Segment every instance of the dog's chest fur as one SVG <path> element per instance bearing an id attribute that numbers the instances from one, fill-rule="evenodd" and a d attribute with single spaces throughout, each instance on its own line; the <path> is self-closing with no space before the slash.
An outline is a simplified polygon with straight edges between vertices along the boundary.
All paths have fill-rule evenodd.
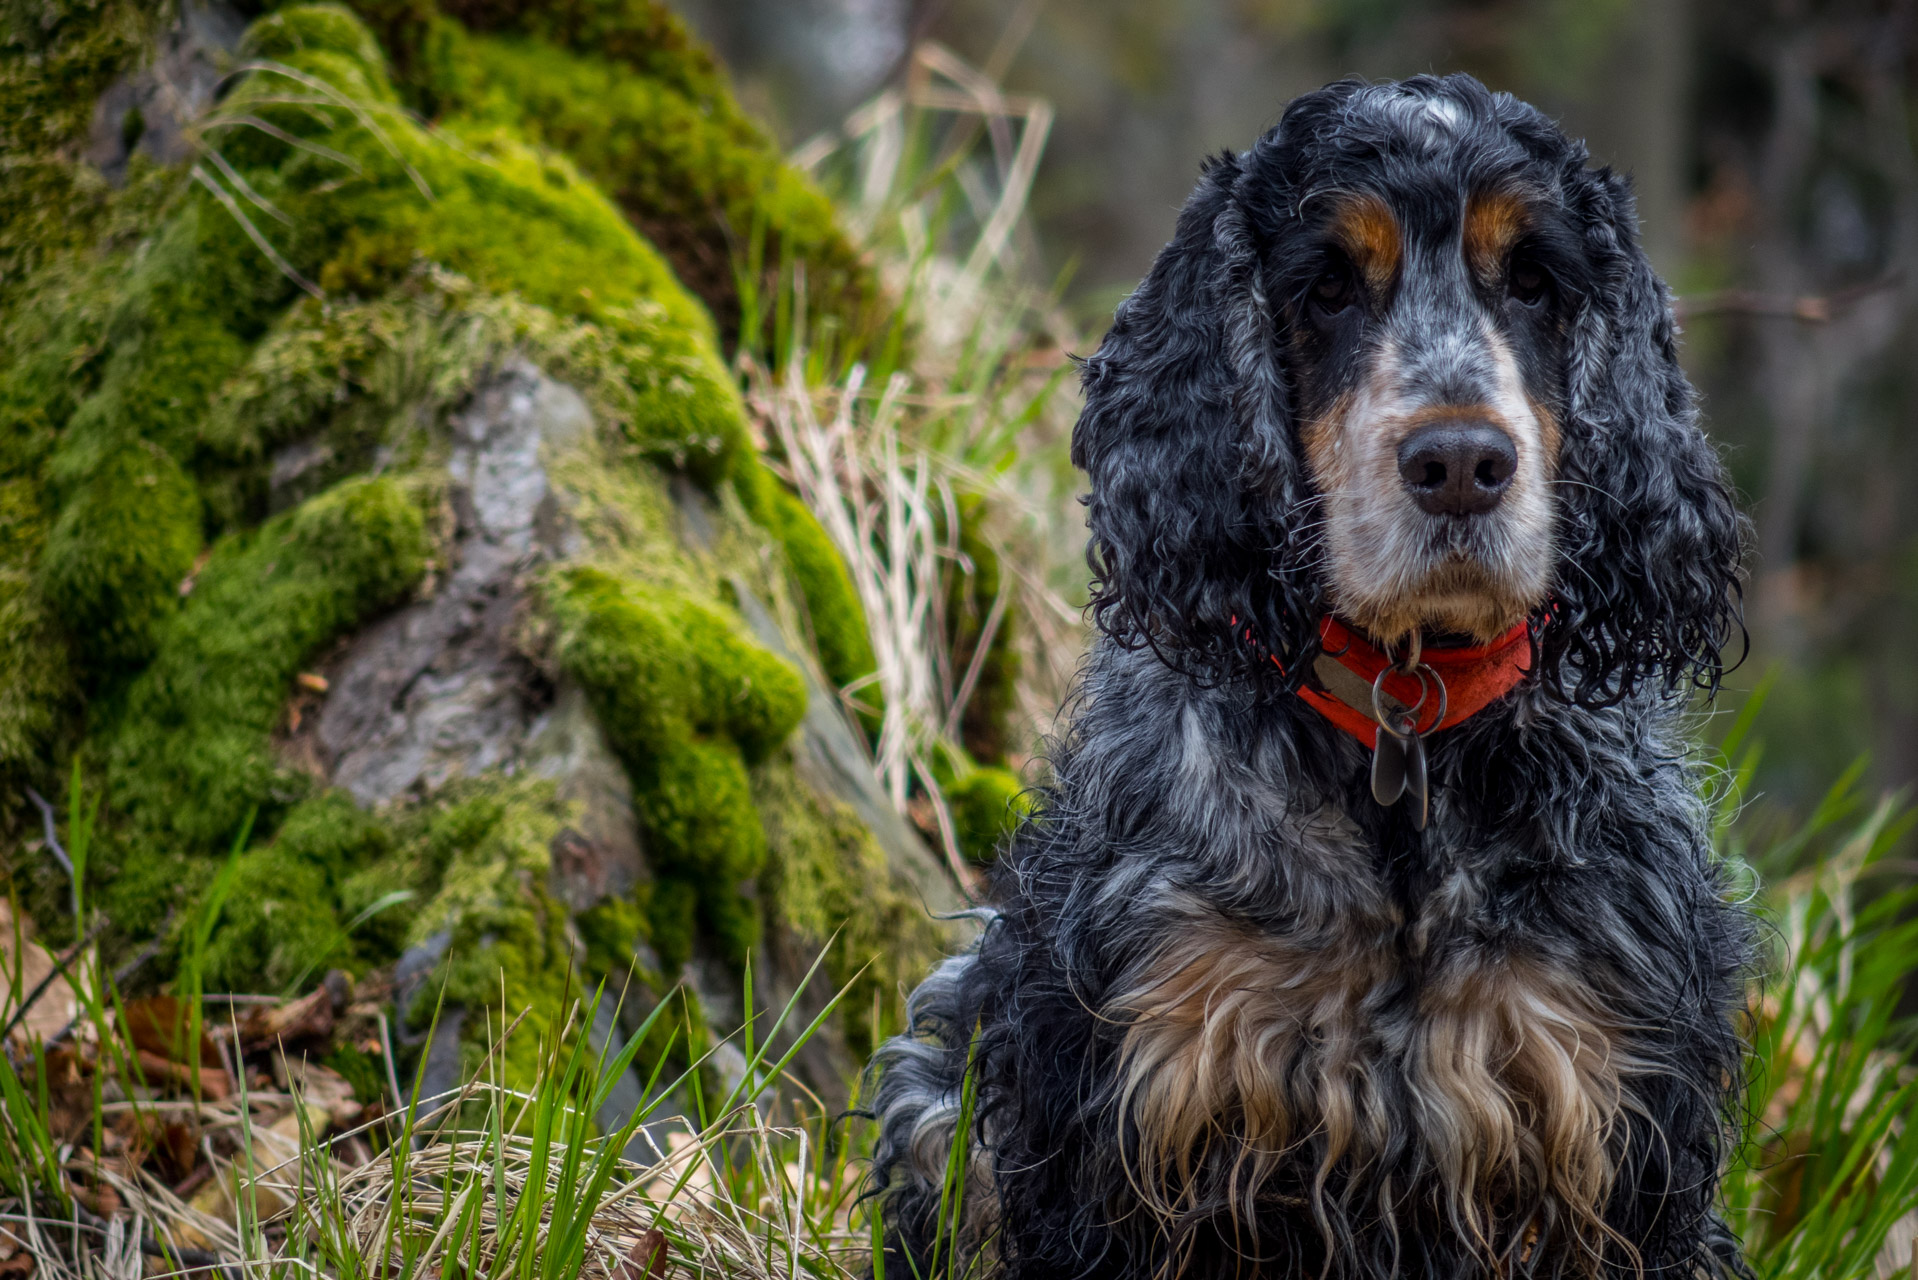
<path id="1" fill-rule="evenodd" d="M 1614 1159 L 1636 1069 L 1621 1018 L 1605 1007 L 1592 972 L 1495 927 L 1506 907 L 1494 886 L 1498 852 L 1454 848 L 1420 866 L 1397 865 L 1336 806 L 1305 816 L 1262 791 L 1255 743 L 1234 744 L 1232 730 L 1188 705 L 1182 718 L 1183 770 L 1187 836 L 1222 846 L 1195 854 L 1188 875 L 1163 878 L 1136 900 L 1157 943 L 1128 966 L 1100 1012 L 1122 1030 L 1117 1115 L 1130 1172 L 1145 1203 L 1168 1218 L 1224 1213 L 1251 1221 L 1274 1194 L 1311 1201 L 1392 1193 L 1370 1174 L 1385 1165 L 1425 1167 L 1448 1201 L 1439 1209 L 1487 1257 L 1520 1251 L 1548 1217 L 1556 1231 L 1600 1246 Z M 1343 1204 L 1346 1213 L 1393 1215 L 1389 1204 Z M 1259 866 L 1284 869 L 1271 886 L 1258 886 Z M 1426 847 L 1447 848 L 1443 817 Z M 1218 758 L 1236 749 L 1253 757 L 1241 767 Z"/>
<path id="2" fill-rule="evenodd" d="M 1626 1062 L 1616 1031 L 1572 976 L 1548 964 L 1511 957 L 1460 959 L 1423 974 L 1409 963 L 1384 922 L 1352 922 L 1334 937 L 1285 939 L 1221 922 L 1195 923 L 1152 960 L 1106 1010 L 1124 1023 L 1121 1110 L 1136 1132 L 1134 1169 L 1147 1202 L 1174 1216 L 1224 1192 L 1250 1218 L 1269 1179 L 1286 1161 L 1310 1163 L 1314 1186 L 1338 1173 L 1346 1186 L 1409 1134 L 1455 1201 L 1448 1207 L 1468 1233 L 1489 1243 L 1548 1198 L 1587 1228 L 1597 1229 L 1611 1178 L 1608 1140 L 1623 1107 Z"/>

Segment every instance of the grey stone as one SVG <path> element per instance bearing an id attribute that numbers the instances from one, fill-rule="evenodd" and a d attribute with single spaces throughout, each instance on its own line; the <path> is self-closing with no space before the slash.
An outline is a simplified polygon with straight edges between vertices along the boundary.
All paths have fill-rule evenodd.
<path id="1" fill-rule="evenodd" d="M 413 1042 L 407 1035 L 411 1009 L 425 982 L 450 947 L 452 935 L 450 930 L 440 930 L 405 951 L 396 964 L 394 974 L 394 999 L 403 1041 Z"/>
<path id="2" fill-rule="evenodd" d="M 123 180 L 128 162 L 136 149 L 166 164 L 193 159 L 197 148 L 189 130 L 214 101 L 247 24 L 239 9 L 222 1 L 186 0 L 173 27 L 160 41 L 154 61 L 117 79 L 96 102 L 83 157 L 115 185 Z M 129 118 L 138 116 L 137 137 L 130 137 Z M 217 134 L 209 141 L 218 146 Z"/>
<path id="3" fill-rule="evenodd" d="M 329 668 L 330 687 L 313 733 L 330 779 L 368 807 L 431 792 L 452 779 L 495 770 L 550 778 L 575 817 L 553 840 L 550 890 L 572 911 L 582 911 L 610 895 L 629 895 L 647 872 L 628 780 L 580 690 L 568 682 L 551 689 L 517 650 L 513 634 L 529 574 L 569 553 L 573 534 L 548 476 L 551 459 L 589 438 L 594 420 L 579 393 L 515 358 L 483 383 L 450 424 L 449 497 L 458 521 L 452 571 L 434 594 L 368 627 Z M 405 1021 L 450 946 L 451 932 L 441 931 L 403 954 L 394 973 L 402 1039 L 417 1043 L 426 1030 Z M 425 1097 L 458 1084 L 458 1037 L 467 1011 L 448 1008 L 426 1054 Z M 290 482 L 315 462 L 318 450 L 309 445 L 284 450 L 274 466 Z M 635 1106 L 637 1085 L 627 1079 L 616 1086 L 616 1097 Z M 642 968 L 657 969 L 657 959 L 644 947 L 636 958 Z"/>
<path id="4" fill-rule="evenodd" d="M 419 1076 L 415 1099 L 423 1116 L 433 1105 L 446 1100 L 459 1091 L 465 1082 L 461 1064 L 460 1039 L 467 1013 L 464 1008 L 450 1007 L 442 1011 L 424 1053 L 424 1066 Z M 427 1135 L 421 1134 L 415 1141 L 423 1143 Z"/>
<path id="5" fill-rule="evenodd" d="M 516 768 L 521 748 L 551 696 L 540 676 L 517 650 L 512 638 L 527 573 L 563 553 L 557 507 L 542 460 L 549 450 L 562 449 L 591 429 L 591 415 L 578 393 L 517 358 L 481 387 L 452 424 L 453 446 L 448 468 L 459 526 L 454 552 L 455 568 L 436 594 L 367 628 L 336 665 L 315 735 L 332 780 L 366 806 L 380 805 L 410 793 L 429 793 L 454 778 Z"/>
<path id="6" fill-rule="evenodd" d="M 293 504 L 295 500 L 307 496 L 303 491 L 312 479 L 317 479 L 334 460 L 335 454 L 331 447 L 321 441 L 302 441 L 284 447 L 274 454 L 269 475 L 269 503 L 276 512 Z"/>
<path id="7" fill-rule="evenodd" d="M 583 911 L 609 895 L 628 895 L 647 874 L 628 777 L 607 743 L 582 690 L 568 682 L 561 685 L 551 707 L 533 724 L 523 751 L 523 767 L 532 774 L 555 780 L 559 799 L 574 806 L 576 821 L 554 840 L 550 890 L 573 911 Z M 649 952 L 640 958 L 643 966 L 656 970 L 658 962 Z"/>

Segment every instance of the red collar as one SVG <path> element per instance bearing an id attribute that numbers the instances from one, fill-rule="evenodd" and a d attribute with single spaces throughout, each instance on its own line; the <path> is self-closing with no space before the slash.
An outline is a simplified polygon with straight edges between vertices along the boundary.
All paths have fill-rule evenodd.
<path id="1" fill-rule="evenodd" d="M 1465 648 L 1425 648 L 1420 659 L 1444 683 L 1444 719 L 1430 723 L 1441 711 L 1436 689 L 1419 712 L 1420 735 L 1453 727 L 1487 707 L 1518 685 L 1531 669 L 1532 647 L 1527 623 L 1521 622 L 1487 644 Z M 1373 714 L 1373 683 L 1395 660 L 1329 614 L 1320 624 L 1322 650 L 1297 694 L 1334 724 L 1374 749 L 1379 728 Z M 1421 681 L 1415 676 L 1396 671 L 1386 675 L 1382 687 L 1388 712 L 1398 707 L 1410 708 L 1421 700 Z"/>

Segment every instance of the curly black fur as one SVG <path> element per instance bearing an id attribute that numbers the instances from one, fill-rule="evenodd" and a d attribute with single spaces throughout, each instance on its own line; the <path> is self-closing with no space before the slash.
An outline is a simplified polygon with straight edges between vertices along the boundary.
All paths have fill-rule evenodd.
<path id="1" fill-rule="evenodd" d="M 1740 521 L 1676 360 L 1668 296 L 1638 248 L 1630 190 L 1532 108 L 1458 75 L 1377 86 L 1350 80 L 1298 99 L 1249 152 L 1210 161 L 1167 246 L 1084 370 L 1086 400 L 1073 457 L 1088 474 L 1096 645 L 1037 811 L 1002 858 L 982 939 L 914 993 L 910 1031 L 875 1062 L 888 1275 L 979 1269 L 1012 1277 L 1207 1275 L 1421 1277 L 1741 1272 L 1735 1240 L 1712 1206 L 1733 1126 L 1741 1051 L 1733 1026 L 1751 953 L 1750 930 L 1709 851 L 1709 819 L 1685 758 L 1680 691 L 1715 685 L 1736 620 Z M 1366 749 L 1294 696 L 1275 696 L 1308 670 L 1327 599 L 1322 500 L 1300 442 L 1301 423 L 1331 400 L 1301 311 L 1324 267 L 1317 207 L 1328 194 L 1379 191 L 1407 218 L 1441 226 L 1471 191 L 1517 189 L 1541 209 L 1525 245 L 1552 281 L 1532 347 L 1515 340 L 1528 386 L 1562 433 L 1552 494 L 1556 571 L 1536 609 L 1534 677 L 1485 712 L 1430 741 L 1435 802 L 1427 830 L 1369 797 Z M 1264 1165 L 1248 1164 L 1249 1115 L 1227 1106 L 1166 1205 L 1141 1188 L 1145 1134 L 1124 1095 L 1130 998 L 1157 958 L 1208 930 L 1380 972 L 1351 1008 L 1257 1044 L 1276 1095 L 1319 1098 L 1342 1017 L 1351 1093 L 1386 1122 L 1371 1140 L 1340 1146 L 1312 1115 Z M 1435 993 L 1466 974 L 1502 982 L 1517 972 L 1576 982 L 1566 999 L 1605 1024 L 1624 1085 L 1618 1120 L 1601 1136 L 1610 1171 L 1591 1232 L 1558 1190 L 1486 1174 L 1483 1230 L 1461 1216 L 1455 1142 L 1436 1130 L 1449 1099 L 1416 1059 L 1431 1032 Z M 964 1212 L 941 1211 L 942 1186 L 969 1055 L 978 1090 Z"/>

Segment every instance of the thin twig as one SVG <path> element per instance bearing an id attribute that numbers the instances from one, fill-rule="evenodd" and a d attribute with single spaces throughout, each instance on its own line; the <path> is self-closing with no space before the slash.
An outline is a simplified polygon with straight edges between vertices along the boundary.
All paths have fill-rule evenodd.
<path id="1" fill-rule="evenodd" d="M 1674 311 L 1681 321 L 1703 315 L 1720 314 L 1743 314 L 1761 317 L 1786 318 L 1813 324 L 1828 323 L 1874 294 L 1901 287 L 1905 273 L 1899 269 L 1877 279 L 1827 295 L 1784 296 L 1742 289 L 1725 289 L 1674 300 Z"/>
<path id="2" fill-rule="evenodd" d="M 40 811 L 43 821 L 45 843 L 71 882 L 74 876 L 74 867 L 66 850 L 58 838 L 56 828 L 56 814 L 53 806 L 31 786 L 25 788 L 28 797 Z"/>

